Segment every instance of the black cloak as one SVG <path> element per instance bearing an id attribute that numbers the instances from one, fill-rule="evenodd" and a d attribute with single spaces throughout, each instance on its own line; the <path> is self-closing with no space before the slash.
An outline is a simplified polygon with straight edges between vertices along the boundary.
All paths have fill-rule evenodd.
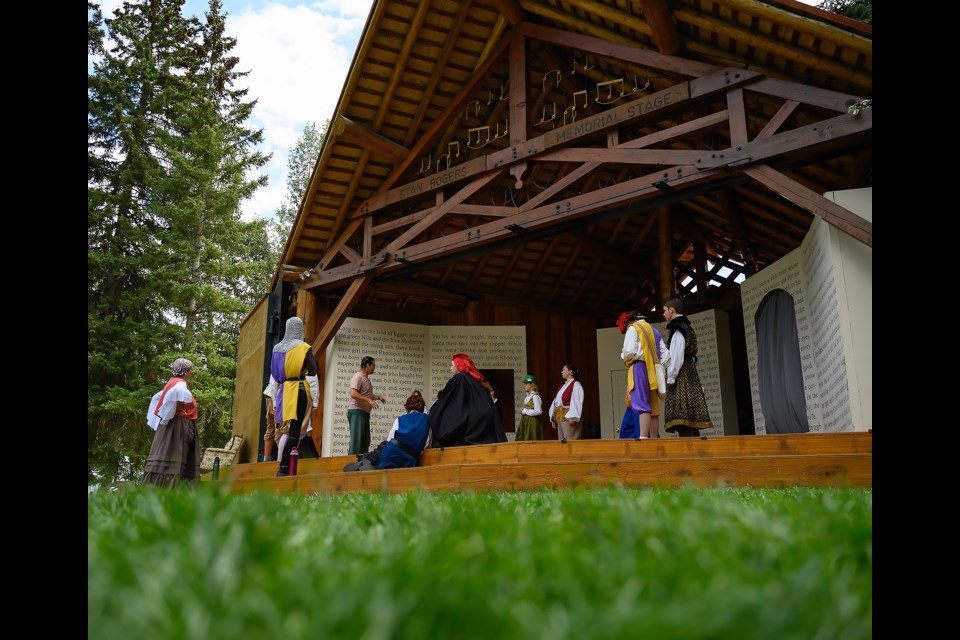
<path id="1" fill-rule="evenodd" d="M 440 392 L 436 401 L 429 411 L 429 423 L 432 433 L 431 448 L 495 443 L 507 441 L 497 405 L 492 400 L 488 392 L 476 379 L 464 372 L 459 372 L 451 378 Z"/>

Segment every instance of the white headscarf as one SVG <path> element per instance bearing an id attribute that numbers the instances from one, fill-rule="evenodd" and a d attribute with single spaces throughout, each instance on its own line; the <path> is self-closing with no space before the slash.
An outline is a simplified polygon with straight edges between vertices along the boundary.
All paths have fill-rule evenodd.
<path id="1" fill-rule="evenodd" d="M 172 372 L 174 376 L 181 376 L 187 371 L 193 368 L 193 364 L 190 360 L 183 358 L 178 358 L 170 367 Z"/>

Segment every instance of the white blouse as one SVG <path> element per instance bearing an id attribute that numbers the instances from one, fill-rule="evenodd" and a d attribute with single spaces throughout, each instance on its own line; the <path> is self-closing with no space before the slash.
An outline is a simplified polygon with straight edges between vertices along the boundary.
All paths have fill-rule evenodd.
<path id="1" fill-rule="evenodd" d="M 525 396 L 523 405 L 526 405 L 531 398 L 533 399 L 533 408 L 528 410 L 525 406 L 522 410 L 522 415 L 538 416 L 542 414 L 542 402 L 541 397 L 538 393 L 531 391 Z"/>

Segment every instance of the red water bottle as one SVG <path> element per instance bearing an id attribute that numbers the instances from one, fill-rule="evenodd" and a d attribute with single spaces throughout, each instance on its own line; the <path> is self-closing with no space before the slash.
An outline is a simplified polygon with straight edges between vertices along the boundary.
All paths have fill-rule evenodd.
<path id="1" fill-rule="evenodd" d="M 298 449 L 295 447 L 291 449 L 290 457 L 289 476 L 296 476 L 298 467 Z"/>

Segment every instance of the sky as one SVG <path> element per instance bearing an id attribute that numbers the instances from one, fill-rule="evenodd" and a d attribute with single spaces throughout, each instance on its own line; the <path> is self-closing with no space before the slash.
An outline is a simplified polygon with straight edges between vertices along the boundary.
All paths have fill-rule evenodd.
<path id="1" fill-rule="evenodd" d="M 271 220 L 285 197 L 288 155 L 310 121 L 320 128 L 326 120 L 332 118 L 371 7 L 374 0 L 318 0 L 314 2 L 295 0 L 222 0 L 227 34 L 238 41 L 232 53 L 240 59 L 237 69 L 251 73 L 236 84 L 234 88 L 249 88 L 247 98 L 258 100 L 249 124 L 253 127 L 263 129 L 264 141 L 260 150 L 266 154 L 272 154 L 271 160 L 257 172 L 268 176 L 269 184 L 241 204 L 243 219 L 250 220 L 257 216 Z M 208 7 L 208 0 L 186 0 L 183 14 L 202 16 Z M 103 17 L 112 17 L 113 10 L 122 4 L 122 0 L 100 0 Z M 816 5 L 823 0 L 799 0 L 805 4 Z"/>
<path id="2" fill-rule="evenodd" d="M 319 128 L 332 117 L 374 0 L 319 0 L 312 2 L 293 0 L 221 0 L 226 15 L 226 33 L 238 41 L 232 53 L 240 59 L 236 70 L 251 72 L 235 84 L 235 88 L 249 88 L 247 99 L 258 99 L 249 123 L 251 127 L 263 129 L 264 141 L 259 149 L 273 158 L 257 172 L 268 176 L 269 184 L 240 205 L 245 221 L 258 217 L 272 219 L 285 196 L 288 155 L 308 123 L 313 122 Z M 208 0 L 186 0 L 183 14 L 201 17 L 208 7 Z M 113 10 L 122 5 L 122 0 L 100 0 L 104 18 L 112 17 Z"/>

